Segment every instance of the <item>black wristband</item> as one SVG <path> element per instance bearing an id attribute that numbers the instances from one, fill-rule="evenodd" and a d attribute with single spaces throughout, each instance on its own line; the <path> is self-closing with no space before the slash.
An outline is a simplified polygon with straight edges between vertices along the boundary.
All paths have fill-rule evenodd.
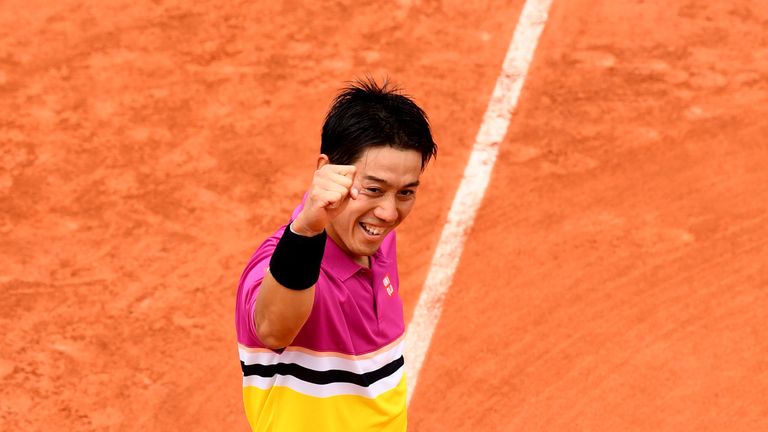
<path id="1" fill-rule="evenodd" d="M 269 271 L 280 285 L 293 290 L 306 290 L 316 283 L 319 277 L 321 263 L 325 247 L 327 235 L 325 231 L 313 237 L 302 236 L 293 232 L 288 224 L 271 257 Z"/>

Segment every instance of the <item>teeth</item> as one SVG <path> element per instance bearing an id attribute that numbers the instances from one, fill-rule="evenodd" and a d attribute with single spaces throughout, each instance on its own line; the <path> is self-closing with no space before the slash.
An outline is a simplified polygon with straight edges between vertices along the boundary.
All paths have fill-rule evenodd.
<path id="1" fill-rule="evenodd" d="M 372 227 L 366 224 L 362 223 L 360 223 L 361 226 L 368 234 L 377 236 L 383 234 L 384 230 L 386 229 Z"/>

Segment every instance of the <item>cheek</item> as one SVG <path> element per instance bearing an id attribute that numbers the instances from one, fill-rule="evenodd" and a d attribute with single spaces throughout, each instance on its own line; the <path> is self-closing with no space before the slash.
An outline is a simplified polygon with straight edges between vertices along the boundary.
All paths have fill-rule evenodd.
<path id="1" fill-rule="evenodd" d="M 350 201 L 342 214 L 338 215 L 336 219 L 340 222 L 346 225 L 350 230 L 354 229 L 357 224 L 359 219 L 364 215 L 366 210 L 368 207 L 359 199 L 357 200 L 350 200 Z"/>
<path id="2" fill-rule="evenodd" d="M 415 199 L 399 203 L 398 208 L 398 212 L 400 220 L 401 221 L 405 219 L 410 213 L 415 203 Z"/>

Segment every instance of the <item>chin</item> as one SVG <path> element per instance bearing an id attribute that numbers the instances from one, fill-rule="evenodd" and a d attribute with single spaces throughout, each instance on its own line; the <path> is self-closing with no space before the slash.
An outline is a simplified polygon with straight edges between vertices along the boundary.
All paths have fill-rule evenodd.
<path id="1" fill-rule="evenodd" d="M 375 254 L 376 250 L 378 250 L 379 245 L 375 245 L 377 246 L 373 248 L 359 248 L 353 251 L 352 250 L 353 254 L 360 256 L 371 256 Z"/>

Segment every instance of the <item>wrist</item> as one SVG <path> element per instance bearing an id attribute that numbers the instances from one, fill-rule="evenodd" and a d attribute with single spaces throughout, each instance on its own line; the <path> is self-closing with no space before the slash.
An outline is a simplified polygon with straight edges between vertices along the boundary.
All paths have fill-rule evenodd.
<path id="1" fill-rule="evenodd" d="M 325 229 L 315 230 L 308 227 L 300 220 L 301 216 L 300 214 L 295 220 L 290 223 L 288 227 L 293 233 L 306 237 L 314 237 L 323 233 Z"/>
<path id="2" fill-rule="evenodd" d="M 283 287 L 293 290 L 305 290 L 314 285 L 318 280 L 327 237 L 324 230 L 320 235 L 310 236 L 305 236 L 294 232 L 289 226 L 280 238 L 270 259 L 269 271 L 274 279 Z"/>

